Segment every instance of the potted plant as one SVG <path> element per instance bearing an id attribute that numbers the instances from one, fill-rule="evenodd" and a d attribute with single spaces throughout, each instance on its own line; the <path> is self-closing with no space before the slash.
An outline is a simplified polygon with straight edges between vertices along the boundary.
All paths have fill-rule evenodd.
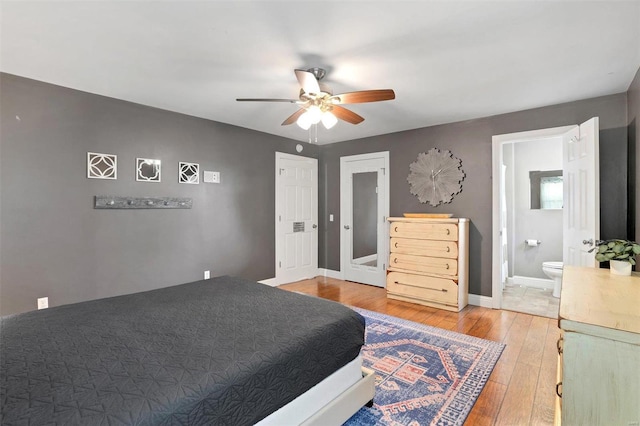
<path id="1" fill-rule="evenodd" d="M 595 245 L 589 252 L 595 251 L 595 257 L 597 261 L 602 262 L 610 261 L 610 273 L 620 275 L 631 275 L 632 265 L 636 264 L 635 256 L 640 254 L 640 244 L 633 241 L 618 239 L 611 239 L 609 240 L 598 240 Z"/>

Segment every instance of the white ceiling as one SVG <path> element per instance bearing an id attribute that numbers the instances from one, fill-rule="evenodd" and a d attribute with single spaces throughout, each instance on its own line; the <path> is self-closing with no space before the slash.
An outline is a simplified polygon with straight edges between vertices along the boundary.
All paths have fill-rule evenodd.
<path id="1" fill-rule="evenodd" d="M 226 123 L 306 142 L 310 134 L 294 125 L 281 127 L 280 123 L 297 109 L 289 103 L 239 103 L 237 97 L 296 98 L 299 90 L 293 70 L 321 66 L 329 72 L 324 81 L 337 93 L 356 90 L 393 88 L 397 100 L 348 106 L 366 119 L 359 126 L 341 122 L 328 132 L 319 126 L 318 143 L 331 143 L 487 116 L 626 91 L 640 65 L 640 1 L 382 1 L 223 1 L 59 2 L 2 1 L 1 6 L 0 70 L 6 72 L 63 86 Z"/>

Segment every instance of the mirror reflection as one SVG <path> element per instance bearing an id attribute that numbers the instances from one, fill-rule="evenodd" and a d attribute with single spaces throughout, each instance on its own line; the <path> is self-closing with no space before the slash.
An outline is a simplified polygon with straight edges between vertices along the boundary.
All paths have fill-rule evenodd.
<path id="1" fill-rule="evenodd" d="M 378 263 L 377 254 L 377 207 L 378 203 L 377 184 L 377 172 L 364 172 L 352 174 L 353 213 L 352 232 L 352 253 L 351 262 L 360 265 L 376 267 Z"/>
<path id="2" fill-rule="evenodd" d="M 531 205 L 531 209 L 563 209 L 563 175 L 562 170 L 552 170 L 550 171 L 530 171 Z"/>

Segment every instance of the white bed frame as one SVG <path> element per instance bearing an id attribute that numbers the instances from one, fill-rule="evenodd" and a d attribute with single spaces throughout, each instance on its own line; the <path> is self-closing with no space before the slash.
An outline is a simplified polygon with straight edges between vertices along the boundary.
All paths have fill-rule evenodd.
<path id="1" fill-rule="evenodd" d="M 257 423 L 257 426 L 268 426 L 301 425 L 308 426 L 341 425 L 367 403 L 373 400 L 375 392 L 375 376 L 374 371 L 362 366 L 362 358 L 358 357 L 310 389 L 306 392 Z"/>

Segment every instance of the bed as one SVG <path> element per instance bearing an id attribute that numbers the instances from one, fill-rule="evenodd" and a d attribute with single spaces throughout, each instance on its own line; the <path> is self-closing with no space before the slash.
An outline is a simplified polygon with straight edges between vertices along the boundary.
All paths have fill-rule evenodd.
<path id="1" fill-rule="evenodd" d="M 261 424 L 317 424 L 342 422 L 373 397 L 373 374 L 360 366 L 359 351 L 364 342 L 364 319 L 357 313 L 337 303 L 281 290 L 243 279 L 225 276 L 146 292 L 62 306 L 0 318 L 0 423 L 4 425 L 21 424 L 134 424 L 138 425 Z"/>

